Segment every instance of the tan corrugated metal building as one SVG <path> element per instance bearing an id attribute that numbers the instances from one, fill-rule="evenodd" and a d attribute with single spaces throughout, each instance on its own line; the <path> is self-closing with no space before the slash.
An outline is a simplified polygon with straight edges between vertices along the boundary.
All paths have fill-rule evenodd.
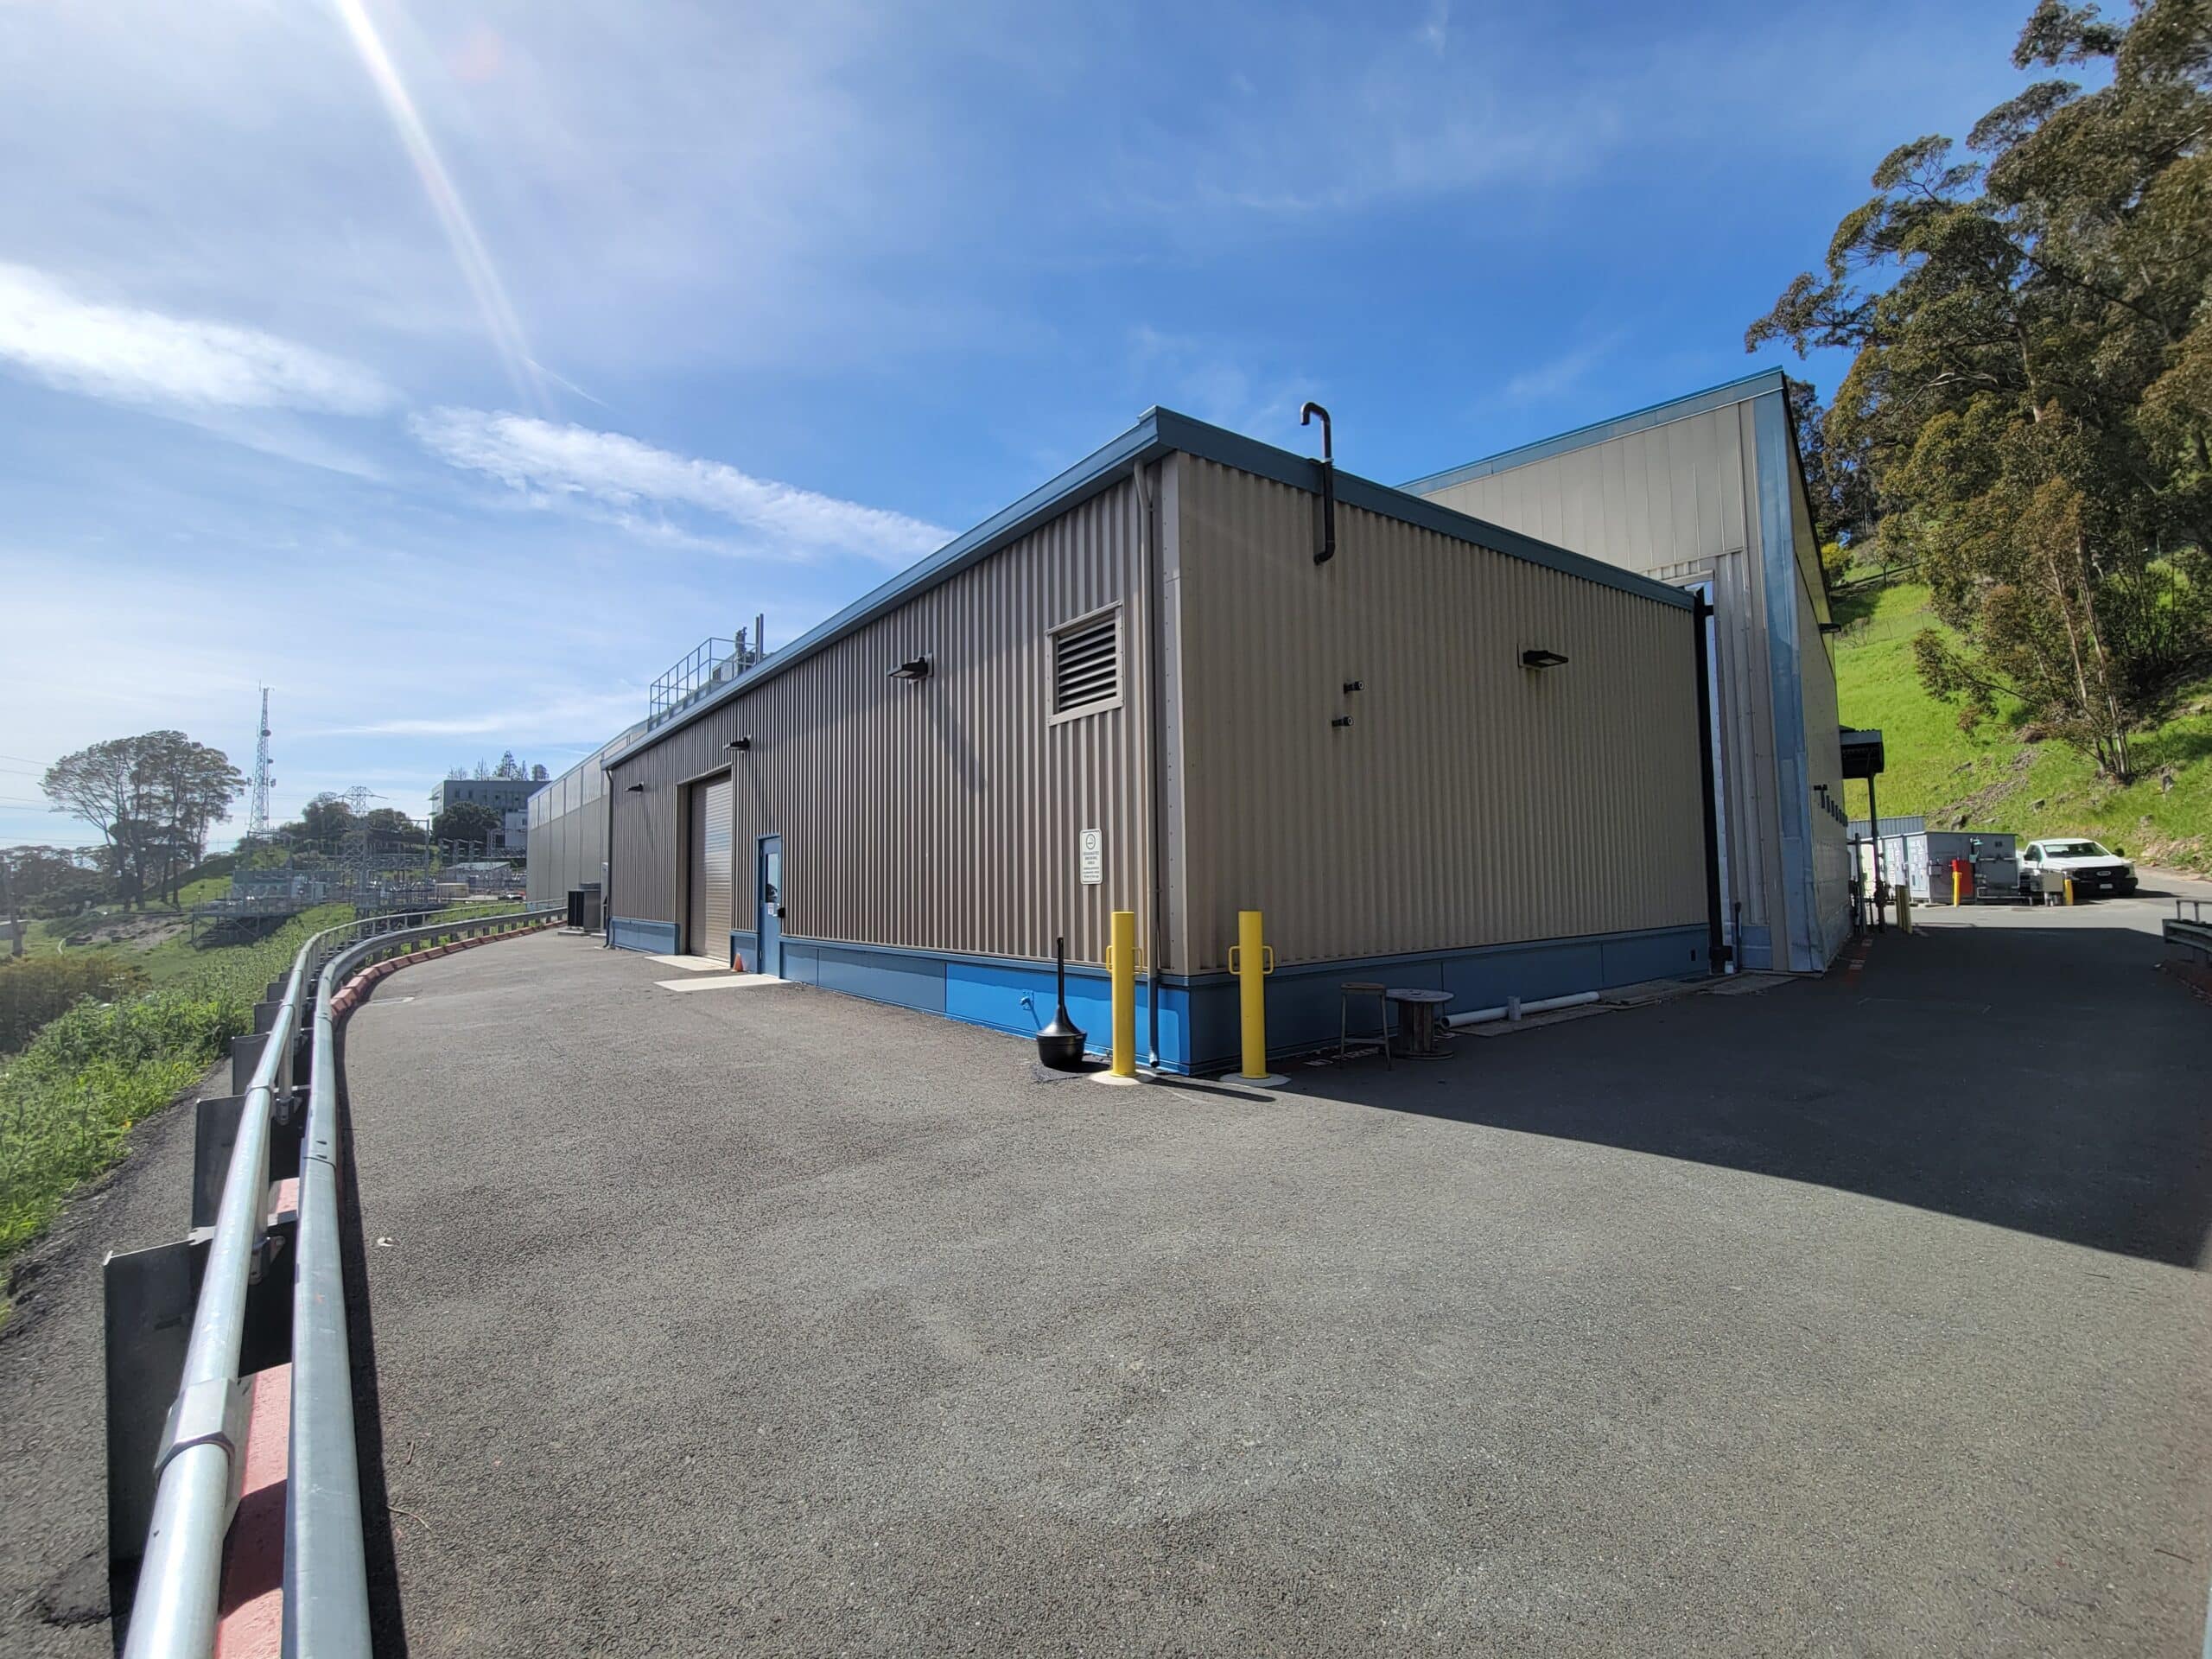
<path id="1" fill-rule="evenodd" d="M 1103 1033 L 1103 955 L 1110 911 L 1135 911 L 1145 970 L 1139 1033 L 1168 1070 L 1207 1071 L 1235 1058 L 1235 987 L 1224 970 L 1240 908 L 1263 910 L 1279 969 L 1269 988 L 1271 1040 L 1287 1049 L 1335 1038 L 1339 981 L 1365 976 L 1454 991 L 1464 1007 L 1707 969 L 1718 923 L 1706 805 L 1699 613 L 1682 590 L 1348 474 L 1333 473 L 1336 553 L 1321 563 L 1320 464 L 1160 410 L 1085 461 L 607 757 L 613 943 L 740 958 L 747 968 L 1022 1033 L 1049 1014 L 1052 941 L 1068 938 L 1077 1022 Z"/>
<path id="2" fill-rule="evenodd" d="M 1767 372 L 1409 483 L 1407 491 L 1675 586 L 1701 588 L 1713 605 L 1723 907 L 1737 958 L 1745 968 L 1821 971 L 1848 936 L 1851 869 L 1827 596 L 1780 371 Z"/>

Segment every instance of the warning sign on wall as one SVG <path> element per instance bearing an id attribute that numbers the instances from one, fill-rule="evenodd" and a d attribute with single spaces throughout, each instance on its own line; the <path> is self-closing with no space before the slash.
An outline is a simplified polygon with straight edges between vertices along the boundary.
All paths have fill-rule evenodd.
<path id="1" fill-rule="evenodd" d="M 1094 828 L 1081 830 L 1079 836 L 1079 857 L 1080 880 L 1084 884 L 1096 885 L 1103 882 L 1103 830 Z"/>

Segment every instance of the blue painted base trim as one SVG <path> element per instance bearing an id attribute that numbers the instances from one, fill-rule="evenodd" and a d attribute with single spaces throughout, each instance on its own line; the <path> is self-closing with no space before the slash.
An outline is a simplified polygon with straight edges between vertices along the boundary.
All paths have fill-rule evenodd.
<path id="1" fill-rule="evenodd" d="M 1515 995 L 1526 1000 L 1707 972 L 1706 931 L 1700 926 L 1285 966 L 1268 982 L 1268 1027 L 1270 1054 L 1288 1055 L 1333 1046 L 1338 1037 L 1341 980 L 1380 977 L 1390 985 L 1451 990 L 1460 1009 L 1498 1005 Z M 1049 964 L 785 937 L 783 976 L 789 980 L 1027 1037 L 1052 1018 L 1054 974 Z M 1160 1069 L 1189 1076 L 1228 1070 L 1239 1061 L 1238 986 L 1228 975 L 1164 977 L 1158 988 Z M 1066 1001 L 1072 1021 L 1087 1033 L 1094 1052 L 1103 1052 L 1110 1027 L 1110 990 L 1103 968 L 1070 965 Z M 1151 1039 L 1150 988 L 1139 982 L 1136 1030 L 1141 1055 Z"/>
<path id="2" fill-rule="evenodd" d="M 1453 1012 L 1503 1005 L 1511 995 L 1527 1001 L 1657 979 L 1704 975 L 1709 971 L 1707 929 L 1701 926 L 1519 943 L 1461 950 L 1349 959 L 1282 967 L 1267 983 L 1267 1029 L 1270 1057 L 1308 1052 L 1337 1044 L 1343 980 L 1381 980 L 1392 988 L 1441 989 L 1454 994 Z M 1189 986 L 1192 1064 L 1183 1068 L 1199 1074 L 1224 1069 L 1239 1063 L 1240 1037 L 1239 987 L 1228 975 L 1199 977 Z M 1361 1027 L 1361 1012 L 1354 1011 L 1355 1029 Z"/>
<path id="3" fill-rule="evenodd" d="M 729 946 L 733 962 L 747 971 L 758 971 L 757 948 L 757 937 L 754 931 L 733 930 L 729 935 Z"/>
<path id="4" fill-rule="evenodd" d="M 609 932 L 612 942 L 616 948 L 659 954 L 674 954 L 677 950 L 678 931 L 675 923 L 615 917 L 610 920 Z"/>

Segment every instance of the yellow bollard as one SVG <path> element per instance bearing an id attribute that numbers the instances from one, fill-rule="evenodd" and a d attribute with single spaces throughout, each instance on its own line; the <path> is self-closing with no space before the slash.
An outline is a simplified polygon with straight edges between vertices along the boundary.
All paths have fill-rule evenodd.
<path id="1" fill-rule="evenodd" d="M 2067 906 L 2073 906 L 2075 902 L 2075 887 L 2072 878 L 2069 874 L 2064 879 L 2064 901 Z"/>
<path id="2" fill-rule="evenodd" d="M 1961 873 L 1954 868 L 1951 873 L 1952 893 L 1952 906 L 1956 908 L 1961 903 Z"/>
<path id="3" fill-rule="evenodd" d="M 1910 935 L 1912 931 L 1911 912 L 1911 896 L 1909 889 L 1901 887 L 1897 889 L 1896 897 L 1898 925 L 1901 932 Z"/>
<path id="4" fill-rule="evenodd" d="M 1274 971 L 1272 947 L 1264 944 L 1262 912 L 1249 910 L 1238 912 L 1238 944 L 1231 949 L 1230 968 L 1239 982 L 1242 1038 L 1242 1068 L 1238 1080 L 1272 1086 L 1285 1083 L 1285 1078 L 1267 1070 L 1264 978 Z"/>
<path id="5" fill-rule="evenodd" d="M 1135 1075 L 1135 912 L 1121 909 L 1111 913 L 1108 958 L 1111 994 L 1111 1055 L 1109 1075 L 1117 1080 L 1134 1081 Z"/>

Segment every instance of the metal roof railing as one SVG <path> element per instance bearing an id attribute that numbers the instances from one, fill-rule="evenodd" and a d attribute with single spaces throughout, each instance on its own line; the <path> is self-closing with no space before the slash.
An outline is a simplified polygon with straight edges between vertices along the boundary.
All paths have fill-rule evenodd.
<path id="1" fill-rule="evenodd" d="M 317 933 L 302 946 L 283 985 L 237 1116 L 212 1226 L 180 1246 L 111 1258 L 109 1288 L 111 1581 L 126 1586 L 125 1659 L 206 1659 L 215 1645 L 225 1544 L 239 1494 L 252 1373 L 289 1360 L 290 1419 L 283 1550 L 283 1653 L 325 1659 L 368 1659 L 371 1634 L 340 1247 L 337 1071 L 332 997 L 348 976 L 372 960 L 424 940 L 511 931 L 561 913 L 543 906 L 456 920 L 374 917 Z M 181 1249 L 204 1249 L 179 1382 L 159 1432 L 151 1470 L 117 1458 L 119 1423 L 130 1444 L 128 1377 L 149 1369 L 118 1346 L 117 1265 Z M 287 1219 L 270 1216 L 276 1142 L 296 1128 L 299 1139 L 289 1301 L 257 1290 L 275 1280 Z M 133 1584 L 127 1570 L 135 1540 L 117 1535 L 117 1518 L 150 1510 Z M 294 1082 L 302 1032 L 309 1031 L 305 1086 Z M 208 1114 L 201 1114 L 203 1181 Z M 150 1478 L 149 1503 L 133 1504 Z"/>

